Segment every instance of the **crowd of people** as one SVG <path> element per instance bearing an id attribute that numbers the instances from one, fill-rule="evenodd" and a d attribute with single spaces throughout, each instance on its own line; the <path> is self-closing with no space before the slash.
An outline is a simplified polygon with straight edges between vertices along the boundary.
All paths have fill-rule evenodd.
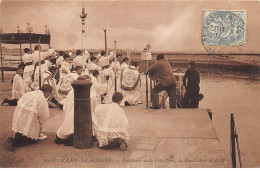
<path id="1" fill-rule="evenodd" d="M 140 89 L 140 76 L 138 70 L 138 63 L 134 62 L 129 66 L 129 60 L 127 57 L 123 58 L 121 54 L 115 54 L 111 51 L 108 56 L 104 50 L 95 56 L 92 53 L 84 52 L 77 50 L 74 58 L 72 60 L 72 51 L 68 54 L 62 51 L 57 53 L 51 48 L 44 52 L 40 46 L 36 45 L 32 54 L 29 49 L 25 47 L 21 65 L 18 66 L 13 82 L 12 99 L 5 98 L 1 105 L 7 104 L 13 106 L 17 106 L 15 111 L 12 125 L 12 129 L 15 133 L 15 138 L 9 137 L 7 143 L 12 152 L 18 146 L 34 143 L 38 140 L 46 139 L 48 137 L 42 133 L 42 125 L 49 116 L 49 108 L 58 107 L 64 110 L 65 116 L 64 123 L 66 126 L 65 132 L 62 125 L 57 132 L 55 143 L 60 144 L 60 142 L 70 142 L 65 145 L 71 144 L 71 136 L 73 136 L 74 123 L 73 121 L 74 115 L 73 104 L 74 95 L 71 83 L 81 77 L 91 80 L 92 84 L 90 92 L 91 96 L 91 110 L 93 118 L 100 118 L 98 113 L 99 108 L 108 108 L 109 105 L 116 104 L 119 109 L 123 106 L 128 105 L 137 105 L 142 103 Z M 128 138 L 126 130 L 128 123 L 125 113 L 121 110 L 118 110 L 117 116 L 112 119 L 118 119 L 119 126 L 123 120 L 125 136 L 121 137 L 121 133 L 115 138 L 120 145 L 121 148 L 126 149 L 126 145 Z M 107 146 L 110 144 L 102 145 L 99 133 L 94 134 L 99 141 L 100 147 Z M 43 113 L 39 113 L 39 106 L 41 106 Z M 98 123 L 98 119 L 95 119 L 94 125 Z M 114 116 L 117 112 L 112 112 Z M 95 129 L 98 130 L 98 125 Z"/>
<path id="2" fill-rule="evenodd" d="M 95 56 L 91 53 L 76 50 L 76 57 L 72 58 L 72 51 L 68 54 L 62 51 L 57 53 L 51 48 L 44 53 L 37 44 L 34 49 L 34 53 L 30 54 L 30 49 L 24 49 L 25 53 L 22 58 L 23 62 L 18 66 L 16 75 L 13 80 L 12 99 L 4 99 L 2 106 L 6 103 L 12 106 L 17 106 L 14 113 L 12 129 L 15 133 L 15 138 L 9 137 L 7 141 L 7 146 L 10 151 L 14 151 L 16 147 L 35 143 L 39 140 L 48 138 L 42 131 L 42 125 L 49 117 L 49 108 L 58 107 L 64 110 L 65 115 L 63 123 L 57 131 L 55 142 L 56 144 L 73 145 L 74 119 L 74 91 L 72 87 L 72 81 L 79 79 L 87 79 L 91 80 L 92 84 L 90 91 L 92 120 L 93 124 L 93 137 L 98 140 L 99 147 L 105 149 L 115 145 L 119 146 L 121 150 L 126 150 L 129 137 L 127 131 L 128 125 L 128 121 L 122 106 L 142 104 L 142 98 L 140 88 L 140 73 L 138 69 L 138 62 L 130 62 L 127 57 L 123 58 L 121 54 L 115 54 L 111 52 L 107 55 L 104 50 Z M 155 109 L 160 109 L 159 103 L 158 93 L 164 90 L 168 93 L 169 98 L 170 108 L 176 108 L 176 81 L 171 67 L 169 63 L 162 54 L 159 54 L 155 63 L 147 69 L 147 74 L 158 83 L 152 90 L 151 96 L 153 104 L 150 108 Z M 184 85 L 187 86 L 187 94 L 185 95 L 184 102 L 186 107 L 198 107 L 199 79 L 199 74 L 195 68 L 195 64 L 191 63 L 192 68 L 186 71 L 184 79 Z M 193 91 L 195 86 L 196 92 Z"/>

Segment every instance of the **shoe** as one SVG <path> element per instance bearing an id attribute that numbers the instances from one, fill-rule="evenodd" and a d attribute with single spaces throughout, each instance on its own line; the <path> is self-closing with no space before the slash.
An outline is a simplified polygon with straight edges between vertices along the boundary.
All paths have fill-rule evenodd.
<path id="1" fill-rule="evenodd" d="M 126 100 L 125 102 L 125 106 L 131 106 L 131 104 L 129 104 Z"/>
<path id="2" fill-rule="evenodd" d="M 152 106 L 150 106 L 150 109 L 156 109 L 154 110 L 160 109 L 160 107 Z"/>
<path id="3" fill-rule="evenodd" d="M 42 133 L 40 133 L 39 140 L 42 140 L 47 139 L 47 136 Z"/>
<path id="4" fill-rule="evenodd" d="M 9 137 L 7 140 L 6 146 L 8 150 L 12 152 L 15 151 L 14 140 L 13 138 Z"/>
<path id="5" fill-rule="evenodd" d="M 94 136 L 92 136 L 92 142 L 98 141 L 96 140 L 98 139 Z"/>
<path id="6" fill-rule="evenodd" d="M 61 110 L 63 110 L 63 105 L 59 103 L 59 105 L 58 105 Z"/>
<path id="7" fill-rule="evenodd" d="M 59 138 L 56 134 L 56 139 L 54 141 L 55 144 L 64 144 L 64 139 Z"/>
<path id="8" fill-rule="evenodd" d="M 126 151 L 127 149 L 127 145 L 124 140 L 119 140 L 120 149 L 123 151 Z"/>
<path id="9" fill-rule="evenodd" d="M 1 104 L 3 107 L 3 103 L 4 104 L 8 102 L 8 99 L 6 97 Z"/>

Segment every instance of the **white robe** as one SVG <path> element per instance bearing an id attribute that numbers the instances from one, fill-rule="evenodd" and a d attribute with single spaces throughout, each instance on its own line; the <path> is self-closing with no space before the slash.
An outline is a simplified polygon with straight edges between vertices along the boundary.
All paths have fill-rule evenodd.
<path id="1" fill-rule="evenodd" d="M 52 77 L 52 73 L 49 71 L 45 72 L 43 74 L 43 79 L 42 84 L 49 84 L 52 88 L 52 96 L 58 101 L 59 101 L 58 92 L 57 86 L 56 83 L 56 79 Z"/>
<path id="2" fill-rule="evenodd" d="M 19 99 L 17 107 L 15 109 L 13 117 L 12 126 L 12 130 L 16 133 L 20 133 L 25 136 L 34 139 L 38 139 L 42 126 L 49 117 L 49 109 L 48 105 L 47 100 L 44 96 L 43 92 L 40 90 L 35 91 L 29 92 L 25 94 Z"/>
<path id="3" fill-rule="evenodd" d="M 92 62 L 89 62 L 86 66 L 86 67 L 89 71 L 93 71 L 96 70 L 100 71 L 103 69 L 101 67 Z"/>
<path id="4" fill-rule="evenodd" d="M 91 74 L 90 73 L 91 81 L 92 81 L 91 92 L 96 98 L 95 97 L 96 102 L 94 103 L 96 104 L 95 107 L 97 104 L 101 104 L 101 95 L 105 93 L 107 90 L 108 89 L 107 84 L 102 84 L 98 81 L 96 77 L 95 77 Z M 90 99 L 93 101 L 94 99 Z"/>
<path id="5" fill-rule="evenodd" d="M 73 60 L 73 65 L 74 69 L 76 66 L 80 66 L 84 68 L 85 68 L 86 64 L 87 58 L 86 56 L 76 56 Z"/>
<path id="6" fill-rule="evenodd" d="M 40 52 L 40 56 L 39 53 L 39 51 L 36 51 L 32 54 L 33 58 L 33 64 L 35 65 L 37 62 L 45 60 L 46 57 L 47 59 L 47 57 L 52 55 L 54 51 L 53 49 L 50 49 L 46 52 Z M 34 81 L 32 85 L 32 88 L 36 90 L 39 89 L 39 66 L 36 66 L 34 74 Z M 47 71 L 48 71 L 48 67 L 47 64 L 43 63 L 45 64 L 41 64 L 41 77 L 42 79 L 42 74 Z"/>
<path id="7" fill-rule="evenodd" d="M 60 75 L 60 83 L 64 77 L 68 74 L 70 73 L 70 66 L 69 62 L 65 61 L 64 60 L 61 64 L 61 68 L 59 69 Z"/>
<path id="8" fill-rule="evenodd" d="M 129 65 L 124 62 L 121 64 L 121 71 L 122 71 L 127 68 L 129 68 Z"/>
<path id="9" fill-rule="evenodd" d="M 64 120 L 61 126 L 57 131 L 57 136 L 62 139 L 66 139 L 67 138 L 72 134 L 74 133 L 74 91 L 72 88 L 71 90 L 68 94 L 68 95 L 65 100 L 64 109 L 63 107 L 65 114 Z M 92 93 L 90 93 L 91 99 L 91 113 L 93 113 L 93 109 L 95 101 L 95 96 L 92 95 Z"/>
<path id="10" fill-rule="evenodd" d="M 74 73 L 71 73 L 65 76 L 62 81 L 59 82 L 57 86 L 58 92 L 58 99 L 61 101 L 58 101 L 62 104 L 64 104 L 64 100 L 67 96 L 69 92 L 72 88 L 72 84 L 71 86 L 72 81 L 76 80 L 79 76 L 77 73 L 73 72 Z"/>
<path id="11" fill-rule="evenodd" d="M 63 56 L 59 56 L 56 61 L 56 65 L 57 67 L 61 66 L 61 65 L 64 60 Z"/>
<path id="12" fill-rule="evenodd" d="M 23 77 L 24 79 L 31 78 L 32 75 L 34 70 L 34 65 L 32 64 L 33 65 L 29 65 L 25 66 L 23 74 Z M 25 53 L 22 58 L 22 59 L 24 63 L 25 64 L 31 62 L 33 62 L 33 55 L 31 54 Z"/>
<path id="13" fill-rule="evenodd" d="M 129 135 L 127 132 L 128 126 L 129 128 L 128 120 L 125 114 L 125 111 L 116 103 L 113 103 L 109 104 L 102 104 L 97 106 L 93 114 L 92 113 L 92 118 L 94 133 L 98 140 L 99 144 L 100 147 L 105 146 L 111 143 L 114 139 L 119 138 L 123 139 L 126 143 L 127 143 L 129 139 Z"/>
<path id="14" fill-rule="evenodd" d="M 124 84 L 127 86 L 131 87 L 131 90 L 127 90 L 123 88 L 122 91 L 123 97 L 122 104 L 120 105 L 124 106 L 125 102 L 127 102 L 131 105 L 137 105 L 142 102 L 141 100 L 140 83 L 140 75 L 138 70 L 133 66 L 131 66 L 131 67 L 124 70 L 123 69 L 122 76 L 122 84 Z M 137 83 L 136 87 L 135 85 L 136 83 Z M 135 86 L 135 88 L 133 87 Z"/>
<path id="15" fill-rule="evenodd" d="M 12 99 L 19 99 L 28 91 L 30 91 L 29 87 L 28 86 L 28 85 L 31 80 L 32 79 L 28 78 L 25 80 L 18 74 L 16 74 L 13 80 L 12 91 Z"/>

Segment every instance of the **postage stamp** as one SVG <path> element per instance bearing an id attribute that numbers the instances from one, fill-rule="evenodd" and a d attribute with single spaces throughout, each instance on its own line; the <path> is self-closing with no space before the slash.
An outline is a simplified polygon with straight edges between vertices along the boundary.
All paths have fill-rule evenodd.
<path id="1" fill-rule="evenodd" d="M 202 37 L 202 44 L 205 45 L 210 45 L 231 46 L 245 46 L 246 42 L 246 10 L 219 10 L 207 9 L 203 9 L 203 16 Z"/>

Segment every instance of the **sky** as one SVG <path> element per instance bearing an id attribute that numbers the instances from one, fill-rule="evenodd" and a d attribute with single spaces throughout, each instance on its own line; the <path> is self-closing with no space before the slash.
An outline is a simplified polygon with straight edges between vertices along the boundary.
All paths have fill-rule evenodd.
<path id="1" fill-rule="evenodd" d="M 206 53 L 205 49 L 201 42 L 202 18 L 202 12 L 203 8 L 210 9 L 243 9 L 250 10 L 247 17 L 247 34 L 253 34 L 247 36 L 247 42 L 246 47 L 215 47 L 218 51 L 229 52 L 245 52 L 260 53 L 259 43 L 260 37 L 260 22 L 252 19 L 258 14 L 260 14 L 260 6 L 259 1 L 244 2 L 238 1 L 194 1 L 152 1 L 75 1 L 11 1 L 1 0 L 1 26 L 4 33 L 12 33 L 17 32 L 17 24 L 25 32 L 27 26 L 26 23 L 29 22 L 35 33 L 44 33 L 44 26 L 46 23 L 51 33 L 51 46 L 55 49 L 80 49 L 82 44 L 81 21 L 79 16 L 83 7 L 87 13 L 85 29 L 84 43 L 86 49 L 104 49 L 104 33 L 103 29 L 107 30 L 107 41 L 109 49 L 114 47 L 114 41 L 117 41 L 117 48 L 124 49 L 129 48 L 133 50 L 141 50 L 145 47 L 147 43 L 151 43 L 151 51 L 162 51 L 192 53 Z"/>

